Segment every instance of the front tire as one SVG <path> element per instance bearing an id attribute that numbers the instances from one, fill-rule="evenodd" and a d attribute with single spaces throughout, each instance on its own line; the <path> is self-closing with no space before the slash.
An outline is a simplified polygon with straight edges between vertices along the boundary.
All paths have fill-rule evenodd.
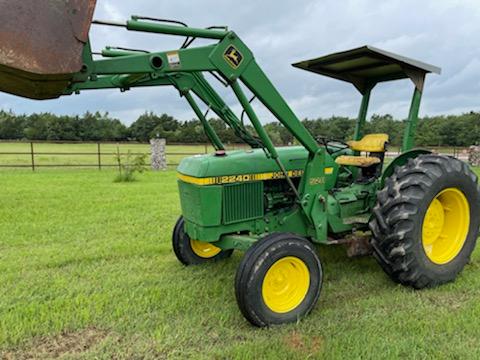
<path id="1" fill-rule="evenodd" d="M 294 234 L 276 233 L 267 236 L 257 242 L 248 249 L 238 268 L 235 281 L 235 292 L 238 305 L 245 318 L 252 324 L 259 327 L 293 322 L 297 321 L 311 311 L 319 299 L 323 277 L 321 263 L 311 243 L 305 239 Z"/>
<path id="2" fill-rule="evenodd" d="M 172 247 L 177 258 L 183 265 L 196 265 L 221 260 L 230 257 L 233 251 L 234 250 L 223 250 L 212 244 L 191 239 L 185 231 L 184 228 L 184 220 L 183 216 L 180 216 L 174 228 L 172 236 Z"/>
<path id="3" fill-rule="evenodd" d="M 412 159 L 405 165 L 397 168 L 392 176 L 386 180 L 385 187 L 379 192 L 370 227 L 373 234 L 372 243 L 375 257 L 387 274 L 396 282 L 418 289 L 440 285 L 454 280 L 469 261 L 476 244 L 480 219 L 480 196 L 476 176 L 465 163 L 457 159 L 445 156 L 428 154 Z"/>

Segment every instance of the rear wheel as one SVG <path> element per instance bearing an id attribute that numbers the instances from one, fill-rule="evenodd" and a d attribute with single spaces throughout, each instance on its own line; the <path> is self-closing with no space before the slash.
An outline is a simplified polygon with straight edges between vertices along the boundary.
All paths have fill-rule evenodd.
<path id="1" fill-rule="evenodd" d="M 185 265 L 190 265 L 199 264 L 207 262 L 217 261 L 228 257 L 232 254 L 233 250 L 223 250 L 210 243 L 200 241 L 191 239 L 185 232 L 184 227 L 184 220 L 181 215 L 176 224 L 172 236 L 172 245 L 176 256 L 179 261 Z"/>
<path id="2" fill-rule="evenodd" d="M 296 321 L 310 312 L 315 305 L 319 297 L 323 278 L 321 264 L 311 243 L 305 239 L 292 234 L 279 233 L 269 235 L 260 240 L 248 249 L 238 268 L 235 281 L 235 289 L 237 302 L 242 313 L 249 322 L 259 327 Z"/>
<path id="3" fill-rule="evenodd" d="M 422 155 L 411 160 L 406 165 L 397 168 L 392 176 L 386 180 L 385 187 L 378 194 L 377 204 L 374 209 L 374 215 L 370 226 L 373 234 L 372 243 L 374 254 L 383 269 L 394 281 L 417 288 L 431 287 L 454 280 L 468 262 L 475 246 L 478 234 L 480 211 L 480 195 L 477 185 L 477 177 L 466 164 L 457 159 L 439 155 Z"/>

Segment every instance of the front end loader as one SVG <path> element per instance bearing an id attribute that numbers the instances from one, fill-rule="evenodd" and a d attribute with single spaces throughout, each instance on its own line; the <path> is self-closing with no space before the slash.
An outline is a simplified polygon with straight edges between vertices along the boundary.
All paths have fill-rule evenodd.
<path id="1" fill-rule="evenodd" d="M 95 55 L 86 38 L 77 70 L 56 78 L 66 82 L 63 87 L 49 87 L 47 76 L 41 87 L 16 89 L 15 82 L 4 82 L 5 75 L 20 77 L 26 72 L 0 56 L 0 88 L 4 91 L 39 99 L 75 94 L 88 90 L 114 88 L 124 91 L 146 86 L 174 86 L 186 100 L 202 123 L 206 134 L 216 149 L 212 154 L 184 158 L 178 168 L 178 183 L 182 213 L 173 229 L 172 244 L 177 259 L 185 265 L 201 264 L 226 259 L 236 250 L 245 251 L 235 278 L 235 293 L 238 305 L 245 318 L 258 327 L 297 321 L 314 308 L 321 292 L 323 272 L 315 244 L 348 244 L 351 254 L 372 252 L 382 268 L 394 281 L 417 289 L 435 286 L 454 280 L 470 258 L 478 236 L 480 195 L 476 177 L 466 164 L 459 160 L 414 147 L 415 130 L 426 74 L 440 72 L 440 68 L 368 46 L 297 63 L 295 67 L 350 83 L 363 95 L 353 139 L 347 142 L 311 135 L 259 66 L 250 50 L 237 34 L 225 27 L 191 28 L 180 22 L 133 15 L 127 22 L 93 21 L 99 25 L 114 26 L 123 30 L 180 36 L 186 39 L 178 49 L 156 52 L 110 47 Z M 377 83 L 409 78 L 415 87 L 403 138 L 402 153 L 388 163 L 384 161 L 390 134 L 364 134 L 370 95 Z M 252 105 L 255 98 L 294 136 L 298 146 L 275 148 Z M 234 130 L 238 138 L 250 146 L 251 150 L 227 151 L 198 104 L 198 99 Z M 205 72 L 233 91 L 243 110 L 242 116 L 237 116 L 208 82 Z M 212 44 L 196 47 L 191 45 L 199 38 L 210 40 Z M 250 119 L 254 133 L 243 123 L 244 114 Z"/>

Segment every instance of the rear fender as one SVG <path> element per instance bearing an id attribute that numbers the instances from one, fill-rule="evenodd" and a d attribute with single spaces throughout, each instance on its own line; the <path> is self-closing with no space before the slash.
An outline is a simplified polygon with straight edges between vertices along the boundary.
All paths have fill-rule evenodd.
<path id="1" fill-rule="evenodd" d="M 405 152 L 396 157 L 387 167 L 384 171 L 381 179 L 380 188 L 383 188 L 386 179 L 392 175 L 396 167 L 405 165 L 409 159 L 412 159 L 424 154 L 431 154 L 432 152 L 426 149 L 414 149 Z"/>

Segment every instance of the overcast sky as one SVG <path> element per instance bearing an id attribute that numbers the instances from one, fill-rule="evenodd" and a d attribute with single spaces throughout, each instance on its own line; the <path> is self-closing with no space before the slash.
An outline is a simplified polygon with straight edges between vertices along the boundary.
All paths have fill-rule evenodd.
<path id="1" fill-rule="evenodd" d="M 351 85 L 293 68 L 290 63 L 368 44 L 442 67 L 442 75 L 430 75 L 427 79 L 421 115 L 449 114 L 480 110 L 480 48 L 478 40 L 480 32 L 480 0 L 474 0 L 283 0 L 243 0 L 239 2 L 230 0 L 144 0 L 140 1 L 122 0 L 97 0 L 96 19 L 126 20 L 131 15 L 143 15 L 181 20 L 194 27 L 206 27 L 212 25 L 228 25 L 250 46 L 259 63 L 300 118 L 327 117 L 333 115 L 356 116 L 361 97 Z M 148 88 L 121 93 L 117 90 L 103 90 L 47 101 L 34 101 L 0 93 L 0 108 L 18 113 L 27 113 L 48 111 L 60 114 L 78 114 L 88 111 L 106 111 L 128 124 L 145 111 L 171 114 L 182 120 L 192 119 L 194 114 L 173 88 Z M 113 45 L 161 51 L 174 49 L 182 42 L 181 38 L 141 33 L 132 33 L 122 29 L 93 26 L 90 37 L 95 51 L 106 45 Z M 383 84 L 375 88 L 369 114 L 391 113 L 398 118 L 406 117 L 412 90 L 410 81 L 403 80 L 387 84 Z M 233 110 L 239 110 L 231 93 L 221 90 Z M 264 109 L 258 108 L 264 122 L 271 120 Z"/>

